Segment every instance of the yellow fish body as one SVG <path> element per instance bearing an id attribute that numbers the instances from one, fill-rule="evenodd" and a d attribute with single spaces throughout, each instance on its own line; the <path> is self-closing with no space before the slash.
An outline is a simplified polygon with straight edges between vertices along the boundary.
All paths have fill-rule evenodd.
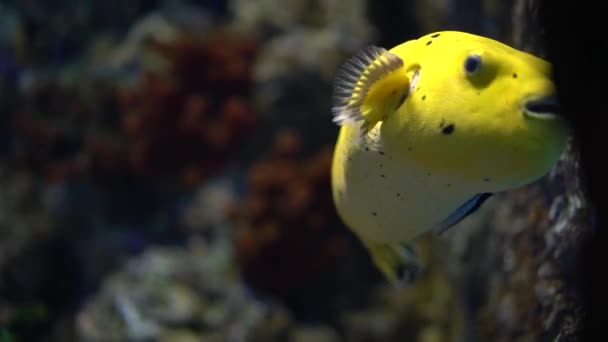
<path id="1" fill-rule="evenodd" d="M 445 31 L 433 33 L 397 46 L 388 51 L 377 47 L 366 48 L 343 65 L 335 78 L 333 111 L 334 119 L 341 127 L 332 163 L 332 185 L 333 197 L 340 216 L 365 244 L 377 266 L 391 281 L 402 281 L 414 258 L 406 243 L 428 231 L 444 231 L 475 210 L 491 194 L 531 183 L 546 174 L 558 160 L 567 142 L 567 125 L 558 114 L 549 62 L 491 39 L 457 31 Z"/>

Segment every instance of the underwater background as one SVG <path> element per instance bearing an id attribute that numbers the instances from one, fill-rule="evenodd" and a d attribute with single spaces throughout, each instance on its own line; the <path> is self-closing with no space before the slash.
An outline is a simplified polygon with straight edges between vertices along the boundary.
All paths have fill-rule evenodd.
<path id="1" fill-rule="evenodd" d="M 338 218 L 331 197 L 329 169 L 338 128 L 330 119 L 332 80 L 337 67 L 364 46 L 374 44 L 388 48 L 432 31 L 454 29 L 486 36 L 545 57 L 537 1 L 463 0 L 348 0 L 68 1 L 0 1 L 0 342 L 41 341 L 578 341 L 584 313 L 579 262 L 582 242 L 590 233 L 594 218 L 581 179 L 576 144 L 571 143 L 554 169 L 538 183 L 492 197 L 482 209 L 442 236 L 419 241 L 429 272 L 407 289 L 389 287 L 372 264 L 363 247 Z"/>

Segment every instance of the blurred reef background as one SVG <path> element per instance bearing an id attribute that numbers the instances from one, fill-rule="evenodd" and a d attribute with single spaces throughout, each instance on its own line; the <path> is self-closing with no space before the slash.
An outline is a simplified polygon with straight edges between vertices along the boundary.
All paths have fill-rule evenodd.
<path id="1" fill-rule="evenodd" d="M 388 48 L 431 31 L 457 29 L 488 36 L 533 53 L 546 56 L 536 0 L 442 0 L 340 1 L 336 0 L 80 1 L 49 1 L 17 0 L 0 2 L 0 342 L 33 341 L 324 341 L 579 341 L 585 314 L 579 265 L 581 244 L 592 233 L 593 213 L 582 182 L 576 141 L 572 141 L 555 169 L 540 182 L 494 197 L 478 212 L 441 237 L 426 236 L 419 242 L 430 271 L 408 289 L 394 289 L 385 283 L 358 242 L 339 220 L 331 199 L 329 168 L 337 130 L 330 117 L 331 83 L 336 67 L 368 43 Z"/>

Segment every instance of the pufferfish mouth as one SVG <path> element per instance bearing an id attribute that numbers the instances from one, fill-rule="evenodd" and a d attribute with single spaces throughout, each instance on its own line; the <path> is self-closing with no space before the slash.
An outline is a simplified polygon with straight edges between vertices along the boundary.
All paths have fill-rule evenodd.
<path id="1" fill-rule="evenodd" d="M 558 117 L 560 112 L 559 102 L 555 96 L 548 96 L 540 98 L 526 101 L 524 104 L 524 114 L 532 118 L 541 119 L 554 119 Z"/>

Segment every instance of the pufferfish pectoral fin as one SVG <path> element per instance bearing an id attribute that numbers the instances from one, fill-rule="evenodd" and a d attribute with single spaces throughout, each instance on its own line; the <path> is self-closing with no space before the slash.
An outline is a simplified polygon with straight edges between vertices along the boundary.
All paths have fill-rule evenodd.
<path id="1" fill-rule="evenodd" d="M 423 271 L 423 266 L 413 245 L 409 243 L 387 243 L 375 242 L 364 240 L 364 243 L 369 252 L 374 263 L 391 283 L 398 287 L 404 287 L 414 282 Z"/>
<path id="2" fill-rule="evenodd" d="M 339 68 L 334 81 L 332 107 L 333 121 L 339 125 L 360 123 L 361 134 L 364 135 L 387 115 L 388 111 L 397 109 L 398 104 L 402 103 L 409 92 L 409 81 L 404 70 L 404 61 L 398 56 L 381 47 L 370 46 L 361 50 L 354 56 L 348 60 Z"/>
<path id="3" fill-rule="evenodd" d="M 438 225 L 434 230 L 437 235 L 442 234 L 450 228 L 458 223 L 471 214 L 478 210 L 485 201 L 493 195 L 492 193 L 481 193 L 476 195 L 458 208 Z"/>

